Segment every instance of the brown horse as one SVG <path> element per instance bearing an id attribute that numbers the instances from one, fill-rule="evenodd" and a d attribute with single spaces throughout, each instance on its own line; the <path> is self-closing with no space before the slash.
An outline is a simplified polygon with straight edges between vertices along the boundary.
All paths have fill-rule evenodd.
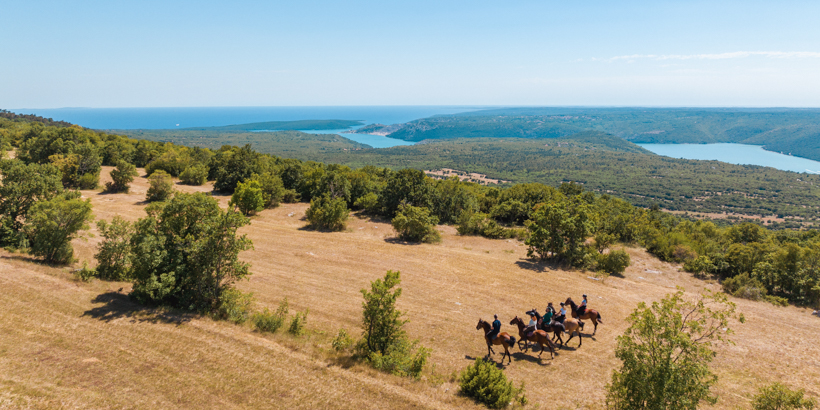
<path id="1" fill-rule="evenodd" d="M 529 349 L 528 342 L 532 341 L 537 343 L 541 349 L 539 355 L 539 359 L 544 350 L 544 344 L 549 348 L 551 354 L 551 358 L 554 358 L 554 348 L 546 332 L 542 330 L 535 330 L 530 338 L 525 333 L 526 326 L 522 320 L 516 316 L 510 323 L 510 325 L 517 325 L 519 333 L 521 339 L 518 343 L 519 350 L 527 350 Z M 527 343 L 526 349 L 521 349 L 521 341 Z"/>
<path id="2" fill-rule="evenodd" d="M 570 334 L 569 338 L 566 342 L 567 345 L 569 342 L 575 335 L 577 332 L 579 339 L 579 348 L 582 344 L 582 339 L 580 331 L 583 330 L 584 324 L 575 319 L 566 318 L 563 323 L 566 332 Z"/>
<path id="3" fill-rule="evenodd" d="M 594 326 L 593 337 L 597 331 L 597 327 L 598 323 L 602 323 L 602 319 L 600 313 L 595 310 L 591 309 L 586 309 L 583 315 L 579 318 L 577 311 L 578 307 L 571 298 L 568 298 L 565 303 L 571 306 L 571 314 L 573 318 L 584 319 L 592 319 Z"/>
<path id="4" fill-rule="evenodd" d="M 503 365 L 504 356 L 506 356 L 511 364 L 511 356 L 509 350 L 516 343 L 514 337 L 505 332 L 500 333 L 491 341 L 487 335 L 492 328 L 491 324 L 481 319 L 479 319 L 476 329 L 483 329 L 488 349 L 488 353 L 487 357 L 489 358 L 491 354 L 495 354 L 491 346 L 494 345 L 503 345 L 505 352 L 502 356 L 501 362 Z"/>
<path id="5" fill-rule="evenodd" d="M 561 336 L 565 329 L 563 325 L 559 323 L 554 322 L 550 324 L 545 323 L 545 319 L 534 309 L 531 311 L 525 313 L 535 316 L 538 322 L 538 327 L 542 330 L 548 333 L 552 332 L 554 335 L 551 342 L 555 342 L 556 338 L 558 340 L 559 346 L 563 346 L 564 342 Z"/>

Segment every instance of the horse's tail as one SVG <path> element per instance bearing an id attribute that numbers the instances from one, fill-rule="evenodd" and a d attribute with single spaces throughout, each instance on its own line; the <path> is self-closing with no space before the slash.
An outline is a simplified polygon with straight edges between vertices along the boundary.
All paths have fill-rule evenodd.
<path id="1" fill-rule="evenodd" d="M 597 313 L 597 321 L 600 323 L 602 323 L 602 319 L 600 313 Z"/>
<path id="2" fill-rule="evenodd" d="M 516 340 L 514 336 L 510 336 L 510 339 L 509 346 L 514 346 L 516 342 Z"/>

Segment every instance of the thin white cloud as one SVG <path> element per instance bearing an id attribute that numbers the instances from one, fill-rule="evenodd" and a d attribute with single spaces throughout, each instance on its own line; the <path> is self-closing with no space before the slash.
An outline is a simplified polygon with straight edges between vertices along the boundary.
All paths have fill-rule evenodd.
<path id="1" fill-rule="evenodd" d="M 594 59 L 592 60 L 614 61 L 625 60 L 629 61 L 642 59 L 649 60 L 721 60 L 746 58 L 756 56 L 779 59 L 810 58 L 820 58 L 820 52 L 793 52 L 771 51 L 739 51 L 733 52 L 710 54 L 695 54 L 685 55 L 675 54 L 667 55 L 645 54 L 640 54 L 616 56 L 606 59 Z"/>

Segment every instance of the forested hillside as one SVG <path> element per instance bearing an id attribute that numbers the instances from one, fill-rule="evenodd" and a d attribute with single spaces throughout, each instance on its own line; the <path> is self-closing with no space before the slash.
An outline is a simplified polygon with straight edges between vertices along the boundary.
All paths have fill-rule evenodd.
<path id="1" fill-rule="evenodd" d="M 125 130 L 127 134 L 134 137 L 216 149 L 223 145 L 251 144 L 260 152 L 300 159 L 337 163 L 358 167 L 370 165 L 395 169 L 410 168 L 429 170 L 448 168 L 485 174 L 489 177 L 518 183 L 537 182 L 554 186 L 567 181 L 582 183 L 587 189 L 612 194 L 644 207 L 656 205 L 667 210 L 716 214 L 731 213 L 754 216 L 772 216 L 780 221 L 772 226 L 799 227 L 801 221 L 816 221 L 820 216 L 820 176 L 788 172 L 760 166 L 736 165 L 721 162 L 676 159 L 655 155 L 628 141 L 600 132 L 585 132 L 548 140 L 524 138 L 469 138 L 433 141 L 411 146 L 374 149 L 333 134 L 325 135 L 308 134 L 294 131 L 269 133 L 235 133 L 211 131 L 141 130 Z"/>
<path id="2" fill-rule="evenodd" d="M 797 220 L 816 221 L 820 216 L 820 176 L 788 172 L 760 166 L 736 165 L 721 162 L 676 159 L 650 154 L 616 151 L 588 142 L 589 133 L 581 141 L 571 137 L 546 141 L 526 139 L 459 139 L 375 150 L 371 149 L 352 152 L 327 152 L 321 160 L 344 163 L 356 167 L 368 165 L 431 170 L 446 168 L 482 173 L 492 178 L 512 181 L 516 183 L 537 182 L 553 185 L 571 181 L 582 183 L 588 189 L 621 197 L 639 206 L 648 207 L 655 205 L 668 210 L 711 213 L 733 213 L 745 215 L 797 217 L 780 226 L 798 227 Z"/>
<path id="3" fill-rule="evenodd" d="M 602 131 L 636 143 L 738 143 L 764 145 L 766 149 L 812 159 L 820 160 L 820 110 L 814 109 L 695 109 L 627 108 L 510 108 L 478 111 L 455 115 L 431 117 L 405 123 L 390 133 L 389 137 L 412 141 L 439 139 L 494 137 L 543 138 L 553 138 L 570 135 L 585 130 Z"/>

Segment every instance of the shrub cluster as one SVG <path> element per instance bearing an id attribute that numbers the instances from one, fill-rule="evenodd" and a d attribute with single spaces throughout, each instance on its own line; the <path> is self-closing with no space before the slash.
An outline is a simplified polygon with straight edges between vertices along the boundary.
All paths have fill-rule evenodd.
<path id="1" fill-rule="evenodd" d="M 340 231 L 346 229 L 346 222 L 349 215 L 349 211 L 345 202 L 342 198 L 331 198 L 328 194 L 311 199 L 311 206 L 306 210 L 306 215 L 309 225 L 317 229 L 323 229 L 333 231 Z"/>
<path id="2" fill-rule="evenodd" d="M 481 403 L 490 408 L 498 409 L 506 407 L 511 403 L 516 402 L 523 404 L 527 402 L 524 392 L 523 384 L 518 389 L 514 386 L 512 381 L 508 380 L 503 371 L 496 366 L 493 362 L 480 358 L 462 371 L 459 378 L 460 393 Z"/>
<path id="3" fill-rule="evenodd" d="M 440 235 L 434 226 L 440 221 L 436 216 L 432 215 L 428 208 L 414 206 L 406 204 L 401 204 L 396 215 L 391 222 L 394 228 L 398 233 L 400 239 L 411 242 L 417 242 L 434 243 L 440 241 Z"/>

